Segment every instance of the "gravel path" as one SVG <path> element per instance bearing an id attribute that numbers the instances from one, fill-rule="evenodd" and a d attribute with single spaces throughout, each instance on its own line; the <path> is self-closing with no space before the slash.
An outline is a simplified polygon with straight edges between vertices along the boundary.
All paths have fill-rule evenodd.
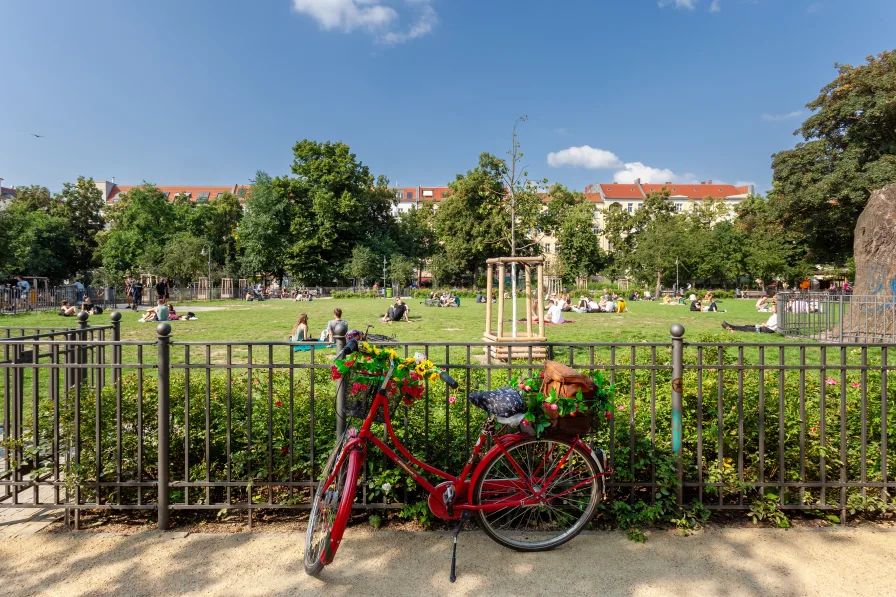
<path id="1" fill-rule="evenodd" d="M 296 533 L 227 535 L 168 533 L 144 533 L 128 536 L 96 534 L 39 534 L 0 540 L 0 585 L 5 596 L 34 595 L 353 595 L 393 597 L 403 595 L 521 595 L 727 596 L 896 595 L 896 533 L 878 529 L 822 529 L 810 530 L 725 529 L 704 531 L 687 538 L 671 532 L 654 532 L 645 544 L 630 543 L 622 533 L 587 533 L 551 553 L 521 554 L 502 548 L 477 531 L 460 537 L 457 584 L 448 583 L 451 544 L 450 533 L 350 530 L 334 564 L 326 569 L 318 580 L 303 573 L 301 554 L 304 536 Z"/>

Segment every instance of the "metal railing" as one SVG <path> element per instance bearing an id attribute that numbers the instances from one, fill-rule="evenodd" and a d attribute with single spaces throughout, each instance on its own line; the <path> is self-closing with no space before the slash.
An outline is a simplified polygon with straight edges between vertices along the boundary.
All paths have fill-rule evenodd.
<path id="1" fill-rule="evenodd" d="M 590 442 L 606 450 L 616 473 L 608 484 L 613 499 L 654 504 L 662 491 L 671 491 L 680 505 L 696 501 L 714 509 L 747 509 L 759 495 L 772 496 L 779 508 L 836 511 L 845 519 L 848 504 L 874 503 L 888 508 L 896 483 L 890 475 L 896 450 L 890 428 L 894 421 L 896 393 L 887 380 L 893 367 L 887 345 L 861 345 L 688 343 L 681 326 L 672 326 L 670 342 L 616 343 L 550 343 L 514 348 L 513 362 L 494 359 L 487 343 L 413 342 L 393 344 L 399 354 L 425 353 L 462 384 L 455 394 L 440 382 L 429 384 L 421 402 L 411 408 L 400 406 L 392 416 L 398 434 L 414 454 L 448 470 L 462 469 L 485 415 L 464 398 L 473 390 L 499 387 L 538 372 L 545 364 L 534 357 L 536 347 L 545 349 L 549 357 L 583 371 L 603 371 L 616 386 L 615 406 L 601 415 Z M 78 515 L 85 509 L 155 510 L 164 529 L 171 510 L 236 508 L 250 510 L 308 508 L 316 479 L 333 443 L 345 407 L 331 372 L 332 348 L 317 343 L 259 342 L 179 342 L 162 323 L 155 342 L 120 342 L 119 317 L 114 313 L 111 340 L 101 328 L 80 327 L 46 336 L 39 334 L 2 339 L 3 446 L 0 507 L 59 507 Z M 403 474 L 371 452 L 356 508 L 399 508 L 423 498 L 405 485 Z"/>
<path id="2" fill-rule="evenodd" d="M 889 343 L 896 342 L 896 301 L 892 297 L 856 295 L 849 293 L 807 292 L 782 292 L 777 294 L 778 329 L 786 336 L 801 337 L 830 342 L 866 342 Z"/>

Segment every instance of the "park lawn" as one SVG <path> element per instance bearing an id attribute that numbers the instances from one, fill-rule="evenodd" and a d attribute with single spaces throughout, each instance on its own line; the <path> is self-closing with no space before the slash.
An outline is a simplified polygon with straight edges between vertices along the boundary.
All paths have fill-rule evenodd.
<path id="1" fill-rule="evenodd" d="M 379 318 L 391 302 L 384 299 L 320 299 L 315 301 L 298 303 L 291 300 L 274 300 L 257 303 L 238 301 L 218 301 L 177 305 L 179 314 L 195 309 L 198 320 L 171 322 L 174 341 L 285 341 L 300 312 L 308 313 L 311 333 L 318 335 L 332 317 L 333 308 L 340 307 L 350 327 L 364 330 L 370 324 L 372 332 L 392 336 L 401 341 L 454 342 L 480 341 L 485 330 L 485 305 L 465 300 L 459 308 L 424 307 L 421 300 L 407 299 L 411 310 L 411 323 L 380 323 Z M 687 339 L 695 342 L 699 336 L 723 334 L 721 321 L 744 324 L 763 323 L 769 314 L 756 312 L 752 300 L 727 300 L 719 302 L 720 308 L 729 312 L 708 313 L 690 312 L 685 305 L 664 305 L 653 302 L 630 302 L 628 312 L 620 314 L 565 313 L 565 318 L 575 322 L 546 328 L 546 334 L 550 342 L 605 342 L 668 341 L 670 325 L 677 323 L 684 325 Z M 62 318 L 54 312 L 0 316 L 0 327 L 76 327 L 76 320 Z M 154 340 L 156 325 L 138 322 L 138 314 L 122 309 L 122 340 Z M 733 341 L 756 342 L 780 342 L 782 337 L 739 333 L 723 335 Z M 90 319 L 92 325 L 108 324 L 110 311 Z M 505 331 L 511 328 L 510 301 L 507 301 Z M 521 300 L 518 312 L 520 319 L 525 315 L 525 305 Z M 521 321 L 519 330 L 525 331 L 525 323 Z"/>

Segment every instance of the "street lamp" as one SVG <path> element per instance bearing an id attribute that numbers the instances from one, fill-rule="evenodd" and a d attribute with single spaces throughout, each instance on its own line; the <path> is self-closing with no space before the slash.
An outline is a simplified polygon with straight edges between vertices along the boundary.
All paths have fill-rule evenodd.
<path id="1" fill-rule="evenodd" d="M 679 275 L 679 259 L 680 258 L 676 257 L 676 288 L 677 292 L 680 292 Z"/>
<path id="2" fill-rule="evenodd" d="M 211 290 L 212 286 L 211 273 L 211 254 L 210 245 L 207 244 L 202 247 L 201 255 L 207 256 L 208 262 L 208 275 L 207 296 L 208 300 L 212 300 L 212 295 Z"/>

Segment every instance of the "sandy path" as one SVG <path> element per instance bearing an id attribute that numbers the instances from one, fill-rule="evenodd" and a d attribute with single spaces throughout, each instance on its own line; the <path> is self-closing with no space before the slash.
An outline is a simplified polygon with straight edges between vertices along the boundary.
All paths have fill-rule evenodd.
<path id="1" fill-rule="evenodd" d="M 882 530 L 801 530 L 725 529 L 702 532 L 687 538 L 667 532 L 654 532 L 646 544 L 630 543 L 622 533 L 589 533 L 555 551 L 541 554 L 520 554 L 499 547 L 480 532 L 461 535 L 457 585 L 449 585 L 450 534 L 351 530 L 333 565 L 325 569 L 320 580 L 304 575 L 301 558 L 302 534 L 193 535 L 144 533 L 130 536 L 43 534 L 0 540 L 0 586 L 4 595 L 358 595 L 370 596 L 425 595 L 616 595 L 637 596 L 670 595 L 731 596 L 896 595 L 896 533 Z"/>

